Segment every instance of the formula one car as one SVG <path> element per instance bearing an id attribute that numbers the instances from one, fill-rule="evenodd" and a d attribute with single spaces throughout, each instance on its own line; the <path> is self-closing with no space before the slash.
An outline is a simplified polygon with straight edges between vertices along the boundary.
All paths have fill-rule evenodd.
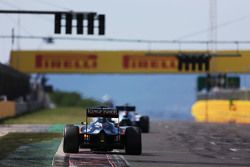
<path id="1" fill-rule="evenodd" d="M 79 152 L 79 148 L 89 148 L 93 151 L 111 151 L 114 149 L 125 149 L 126 154 L 137 155 L 141 154 L 142 149 L 141 138 L 141 133 L 140 128 L 136 127 L 128 126 L 119 127 L 119 124 L 114 124 L 110 119 L 117 118 L 119 123 L 119 118 L 118 110 L 114 108 L 100 107 L 96 108 L 88 108 L 86 112 L 86 124 L 78 125 L 66 125 L 64 129 L 64 133 L 63 150 L 66 153 L 75 153 Z M 93 121 L 88 125 L 88 121 L 90 117 L 96 117 L 97 119 Z"/>
<path id="2" fill-rule="evenodd" d="M 116 106 L 116 108 L 119 112 L 120 121 L 119 124 L 121 126 L 135 126 L 140 128 L 142 132 L 147 133 L 149 132 L 150 125 L 149 116 L 143 116 L 139 115 L 136 111 L 136 107 L 134 106 L 130 106 L 127 105 L 123 106 Z"/>

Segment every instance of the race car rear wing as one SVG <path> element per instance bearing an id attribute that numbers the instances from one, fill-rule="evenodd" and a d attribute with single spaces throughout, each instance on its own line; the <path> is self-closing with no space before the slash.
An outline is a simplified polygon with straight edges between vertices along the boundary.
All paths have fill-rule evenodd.
<path id="1" fill-rule="evenodd" d="M 116 106 L 116 109 L 119 111 L 136 111 L 136 107 L 134 106 Z"/>
<path id="2" fill-rule="evenodd" d="M 99 107 L 97 108 L 87 108 L 87 117 L 98 117 L 113 118 L 118 118 L 119 116 L 118 110 L 114 108 Z"/>

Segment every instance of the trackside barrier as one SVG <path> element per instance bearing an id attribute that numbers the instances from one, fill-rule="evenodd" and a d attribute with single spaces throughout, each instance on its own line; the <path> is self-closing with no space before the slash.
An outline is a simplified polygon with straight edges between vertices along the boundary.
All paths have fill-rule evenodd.
<path id="1" fill-rule="evenodd" d="M 28 111 L 29 111 L 27 103 L 21 102 L 23 103 L 15 103 L 15 115 L 20 115 Z"/>
<path id="2" fill-rule="evenodd" d="M 0 104 L 0 119 L 8 117 L 15 116 L 16 112 L 15 110 L 16 110 L 15 102 L 11 101 L 1 101 Z"/>
<path id="3" fill-rule="evenodd" d="M 205 122 L 224 123 L 241 123 L 250 124 L 250 101 L 246 100 L 199 100 L 194 103 L 192 107 L 192 114 L 196 121 L 199 122 Z"/>
<path id="4" fill-rule="evenodd" d="M 36 110 L 42 108 L 43 105 L 41 103 L 37 102 L 32 102 L 26 103 L 28 102 L 17 103 L 13 101 L 0 101 L 0 119 L 8 118 L 9 117 L 13 117 L 19 115 L 21 115 L 27 112 Z"/>

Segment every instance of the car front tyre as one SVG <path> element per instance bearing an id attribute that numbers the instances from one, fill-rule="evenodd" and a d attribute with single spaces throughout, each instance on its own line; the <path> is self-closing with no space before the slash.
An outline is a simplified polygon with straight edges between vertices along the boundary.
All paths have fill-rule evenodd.
<path id="1" fill-rule="evenodd" d="M 147 116 L 142 116 L 140 119 L 140 124 L 139 122 L 140 126 L 140 127 L 143 133 L 148 133 L 149 131 L 150 124 L 149 117 Z"/>

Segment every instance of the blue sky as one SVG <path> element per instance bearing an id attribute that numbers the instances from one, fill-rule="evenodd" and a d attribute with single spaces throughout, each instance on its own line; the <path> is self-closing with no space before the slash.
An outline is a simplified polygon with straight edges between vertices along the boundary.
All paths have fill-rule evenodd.
<path id="1" fill-rule="evenodd" d="M 97 38 L 115 38 L 138 39 L 161 40 L 205 40 L 209 39 L 209 0 L 122 0 L 104 0 L 106 1 L 94 0 L 89 1 L 83 0 L 74 0 L 70 1 L 64 0 L 0 0 L 0 9 L 47 10 L 95 11 L 106 15 L 106 36 Z M 181 116 L 190 116 L 190 108 L 195 99 L 195 91 L 196 75 L 86 75 L 79 75 L 49 75 L 50 82 L 58 89 L 79 91 L 86 96 L 101 99 L 101 97 L 107 94 L 111 96 L 117 104 L 128 103 L 135 104 L 143 112 L 149 113 L 158 117 L 169 117 L 169 113 L 180 118 Z M 9 58 L 10 49 L 45 50 L 142 50 L 192 49 L 207 49 L 205 45 L 184 44 L 180 45 L 176 44 L 154 44 L 104 42 L 82 41 L 57 41 L 53 44 L 49 45 L 40 40 L 18 40 L 12 45 L 10 39 L 0 39 L 0 62 L 7 63 Z M 218 0 L 218 21 L 217 40 L 250 40 L 250 13 L 249 8 L 250 4 L 250 0 Z M 10 35 L 13 27 L 15 30 L 15 34 L 24 35 L 32 35 L 53 36 L 54 24 L 53 17 L 49 16 L 30 16 L 0 15 L 1 26 L 0 31 L 0 35 Z M 217 49 L 236 49 L 236 45 L 219 45 Z M 249 49 L 249 44 L 239 46 L 240 49 Z M 95 38 L 98 36 L 86 36 L 89 38 Z M 57 36 L 66 36 L 64 35 L 54 35 Z M 245 79 L 247 83 L 249 79 Z"/>
<path id="2" fill-rule="evenodd" d="M 209 31 L 207 31 L 209 26 L 209 0 L 142 0 L 104 0 L 106 1 L 94 0 L 89 1 L 83 0 L 74 0 L 70 1 L 64 0 L 7 0 L 0 0 L 0 9 L 45 10 L 63 10 L 86 11 L 93 11 L 105 14 L 107 19 L 106 24 L 106 35 L 99 38 L 119 38 L 140 39 L 163 40 L 205 40 L 209 39 Z M 55 49 L 78 50 L 88 49 L 89 50 L 97 50 L 101 49 L 110 50 L 130 49 L 135 50 L 141 50 L 176 49 L 180 48 L 179 44 L 151 44 L 104 42 L 78 41 L 55 41 L 55 44 L 49 45 L 40 40 L 27 40 L 15 41 L 15 45 L 11 46 L 11 39 L 0 39 L 0 61 L 7 62 L 10 49 Z M 250 33 L 248 33 L 250 26 L 249 0 L 218 0 L 217 2 L 218 40 L 246 40 L 250 39 Z M 15 30 L 15 34 L 26 35 L 32 35 L 53 36 L 54 24 L 54 18 L 50 16 L 16 15 L 0 15 L 0 19 L 4 26 L 1 26 L 1 35 L 10 35 L 13 27 Z M 206 45 L 194 45 L 187 44 L 180 47 L 183 49 L 206 49 Z M 236 45 L 220 45 L 218 49 L 236 49 Z M 249 48 L 249 44 L 245 45 L 241 44 L 240 49 Z M 94 38 L 98 36 L 86 36 L 90 38 Z M 18 17 L 20 25 L 18 27 Z M 63 35 L 54 35 L 58 37 Z"/>

